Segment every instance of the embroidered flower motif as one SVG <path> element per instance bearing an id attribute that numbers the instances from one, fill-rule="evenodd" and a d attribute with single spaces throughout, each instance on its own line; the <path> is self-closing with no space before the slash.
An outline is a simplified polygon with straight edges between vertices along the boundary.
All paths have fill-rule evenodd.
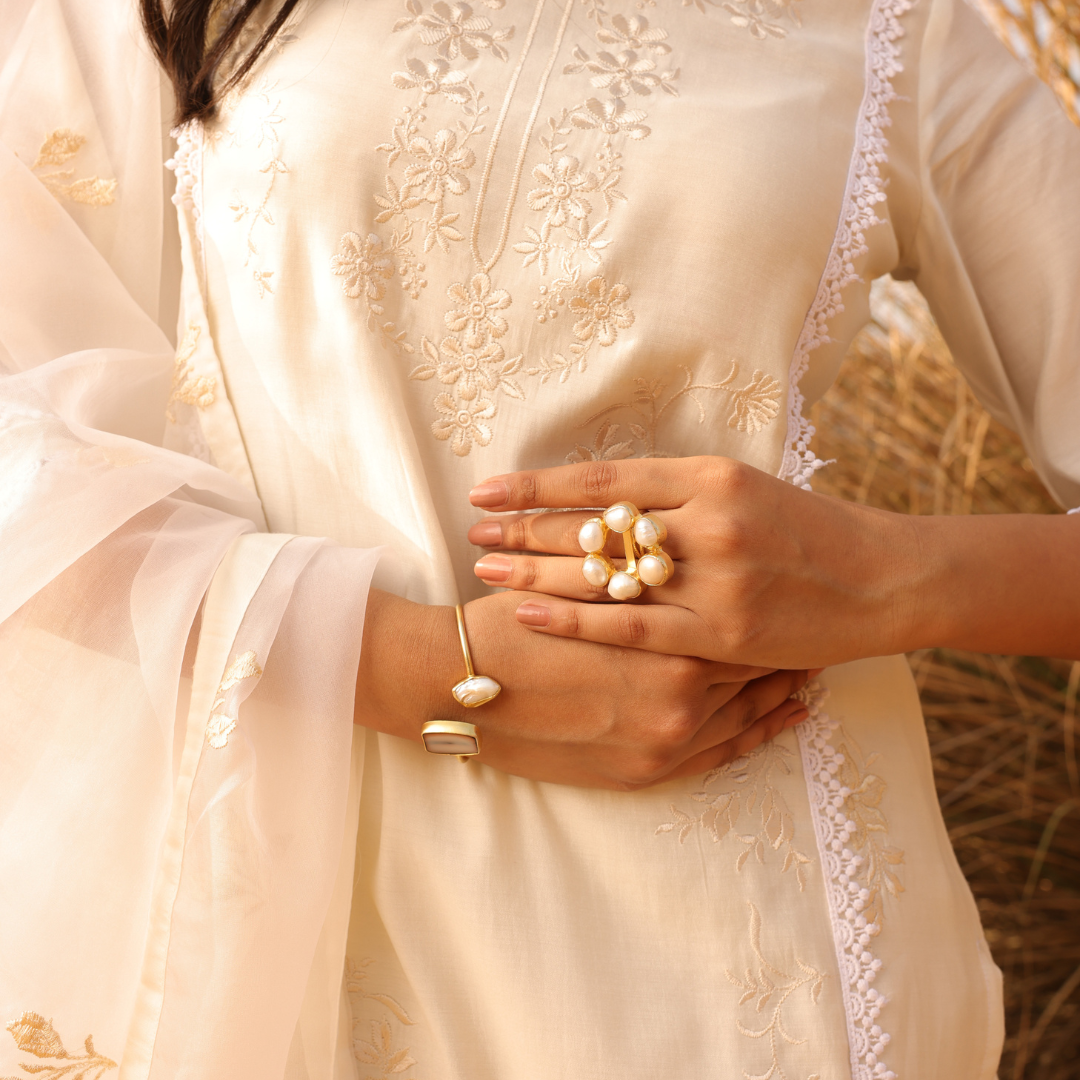
<path id="1" fill-rule="evenodd" d="M 621 98 L 633 93 L 640 95 L 650 95 L 654 89 L 661 88 L 673 95 L 678 95 L 672 82 L 679 75 L 677 70 L 659 75 L 655 74 L 656 62 L 646 57 L 639 56 L 634 49 L 622 50 L 616 54 L 605 51 L 598 52 L 595 59 L 591 59 L 580 47 L 576 47 L 573 53 L 576 63 L 567 64 L 563 73 L 572 74 L 585 70 L 589 72 L 592 85 L 600 89 L 607 89 L 614 97 Z"/>
<path id="2" fill-rule="evenodd" d="M 331 258 L 332 273 L 343 278 L 342 288 L 346 296 L 354 298 L 363 296 L 370 301 L 377 301 L 385 295 L 385 282 L 393 275 L 392 263 L 383 255 L 381 238 L 371 233 L 364 239 L 352 231 L 341 236 L 339 253 Z"/>
<path id="3" fill-rule="evenodd" d="M 610 98 L 603 103 L 592 97 L 571 116 L 571 121 L 575 126 L 585 129 L 598 129 L 609 137 L 622 133 L 633 139 L 637 140 L 647 137 L 651 132 L 650 128 L 640 122 L 646 118 L 644 111 L 627 109 L 625 102 L 619 98 Z"/>
<path id="4" fill-rule="evenodd" d="M 462 195 L 469 187 L 469 179 L 463 174 L 475 163 L 475 156 L 469 147 L 457 147 L 457 136 L 450 130 L 444 129 L 437 132 L 433 142 L 422 136 L 414 137 L 409 148 L 411 154 L 419 160 L 404 171 L 408 188 L 424 188 L 422 197 L 431 202 L 439 202 L 444 198 L 446 190 L 455 195 Z"/>
<path id="5" fill-rule="evenodd" d="M 587 461 L 621 460 L 633 456 L 633 445 L 631 441 L 618 439 L 619 425 L 606 420 L 598 429 L 591 448 L 579 443 L 566 457 L 567 463 L 579 463 Z"/>
<path id="6" fill-rule="evenodd" d="M 747 386 L 733 392 L 733 411 L 728 421 L 728 425 L 742 432 L 755 433 L 761 430 L 780 413 L 779 401 L 780 383 L 778 379 L 755 369 L 751 382 Z"/>
<path id="7" fill-rule="evenodd" d="M 449 394 L 445 393 L 437 396 L 433 405 L 444 418 L 435 420 L 432 425 L 432 434 L 441 441 L 450 440 L 453 452 L 459 456 L 468 456 L 474 442 L 483 447 L 490 443 L 493 431 L 484 421 L 491 419 L 496 414 L 495 406 L 489 400 L 481 398 L 468 404 L 456 400 Z"/>
<path id="8" fill-rule="evenodd" d="M 464 104 L 472 96 L 467 84 L 467 77 L 464 72 L 452 70 L 447 60 L 438 57 L 426 63 L 416 58 L 409 58 L 406 63 L 407 71 L 394 73 L 392 80 L 396 87 L 403 90 L 414 89 L 419 90 L 426 98 L 440 94 L 456 104 Z"/>
<path id="9" fill-rule="evenodd" d="M 602 346 L 610 346 L 616 339 L 618 330 L 627 328 L 633 324 L 635 315 L 626 305 L 631 292 L 625 284 L 615 284 L 609 288 L 603 276 L 596 276 L 586 284 L 584 293 L 571 298 L 569 305 L 571 310 L 578 318 L 573 327 L 574 334 L 582 341 L 587 341 L 596 336 Z"/>
<path id="10" fill-rule="evenodd" d="M 457 390 L 462 399 L 470 401 L 476 398 L 480 390 L 493 390 L 497 385 L 497 378 L 490 369 L 502 363 L 504 356 L 503 348 L 496 343 L 489 343 L 483 347 L 474 349 L 464 348 L 455 338 L 447 337 L 440 344 L 440 352 L 445 359 L 437 366 L 436 375 L 443 384 L 457 384 Z"/>
<path id="11" fill-rule="evenodd" d="M 550 240 L 551 224 L 550 220 L 545 220 L 538 231 L 529 226 L 525 226 L 525 231 L 529 239 L 514 245 L 514 250 L 525 255 L 523 266 L 527 267 L 536 262 L 539 266 L 541 274 L 547 275 L 549 264 L 549 259 L 554 247 Z"/>
<path id="12" fill-rule="evenodd" d="M 63 128 L 48 133 L 42 143 L 32 168 L 42 182 L 54 195 L 68 198 L 75 202 L 94 207 L 107 207 L 115 201 L 117 180 L 98 177 L 86 177 L 74 180 L 74 170 L 65 170 L 43 174 L 40 170 L 60 166 L 79 153 L 87 141 L 86 137 L 69 129 Z"/>
<path id="13" fill-rule="evenodd" d="M 456 213 L 440 214 L 436 211 L 425 223 L 426 232 L 424 242 L 424 251 L 429 252 L 436 244 L 444 253 L 448 253 L 450 242 L 464 240 L 463 236 L 453 225 L 460 215 Z"/>
<path id="14" fill-rule="evenodd" d="M 505 289 L 493 289 L 488 274 L 480 272 L 474 275 L 468 283 L 454 283 L 447 290 L 448 297 L 460 306 L 446 313 L 445 320 L 448 329 L 454 332 L 465 331 L 467 344 L 471 347 L 476 347 L 483 343 L 487 336 L 500 337 L 506 333 L 508 325 L 505 319 L 496 312 L 510 308 L 511 298 Z"/>
<path id="15" fill-rule="evenodd" d="M 565 227 L 573 249 L 586 256 L 595 263 L 601 263 L 600 251 L 611 244 L 610 240 L 600 238 L 608 225 L 608 220 L 604 219 L 592 228 L 587 230 L 587 222 L 579 225 L 571 224 Z"/>
<path id="16" fill-rule="evenodd" d="M 449 4 L 440 0 L 433 7 L 431 12 L 420 17 L 419 21 L 422 27 L 420 38 L 427 45 L 435 45 L 440 56 L 447 59 L 455 59 L 459 54 L 470 60 L 476 60 L 480 50 L 489 50 L 500 59 L 505 61 L 508 57 L 507 51 L 500 43 L 512 38 L 513 28 L 490 32 L 492 27 L 491 20 L 484 16 L 474 15 L 471 7 L 466 3 Z"/>
<path id="17" fill-rule="evenodd" d="M 610 25 L 597 30 L 596 37 L 599 42 L 616 47 L 622 46 L 627 49 L 639 51 L 651 51 L 658 55 L 667 55 L 672 49 L 666 44 L 667 32 L 659 28 L 650 28 L 647 19 L 642 16 L 634 16 L 628 19 L 620 13 L 612 17 Z"/>
<path id="18" fill-rule="evenodd" d="M 574 157 L 564 156 L 552 165 L 541 163 L 534 168 L 533 175 L 540 185 L 528 193 L 528 205 L 534 210 L 547 210 L 547 219 L 553 227 L 561 227 L 569 216 L 579 219 L 587 217 L 591 211 L 591 205 L 581 194 L 596 189 L 597 179 L 593 173 L 582 173 L 578 160 Z"/>
<path id="19" fill-rule="evenodd" d="M 797 11 L 789 0 L 735 0 L 735 2 L 724 2 L 723 7 L 731 14 L 731 22 L 738 27 L 748 29 L 753 37 L 762 40 L 769 36 L 782 39 L 787 36 L 787 29 L 779 23 L 768 21 L 786 15 L 795 26 L 802 25 Z"/>
<path id="20" fill-rule="evenodd" d="M 383 223 L 396 216 L 407 216 L 408 212 L 425 200 L 409 194 L 408 186 L 399 189 L 389 174 L 385 178 L 386 196 L 373 195 L 375 202 L 384 209 L 375 217 L 376 223 Z"/>

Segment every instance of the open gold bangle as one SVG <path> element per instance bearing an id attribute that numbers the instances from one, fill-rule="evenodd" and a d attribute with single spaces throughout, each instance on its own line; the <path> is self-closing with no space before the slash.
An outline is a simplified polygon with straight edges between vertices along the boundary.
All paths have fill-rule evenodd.
<path id="1" fill-rule="evenodd" d="M 477 726 L 463 721 L 437 720 L 424 723 L 421 732 L 425 747 L 431 753 L 456 755 L 463 762 L 480 753 L 482 739 Z M 457 624 L 466 670 L 466 677 L 452 688 L 453 697 L 466 708 L 476 708 L 494 699 L 501 691 L 501 685 L 490 677 L 476 674 L 473 664 L 465 626 L 463 609 L 460 604 L 455 607 Z"/>

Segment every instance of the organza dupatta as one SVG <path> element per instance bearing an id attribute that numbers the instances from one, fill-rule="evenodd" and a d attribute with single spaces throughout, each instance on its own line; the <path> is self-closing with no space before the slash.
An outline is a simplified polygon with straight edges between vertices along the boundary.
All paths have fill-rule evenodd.
<path id="1" fill-rule="evenodd" d="M 355 799 L 353 700 L 367 590 L 378 552 L 335 547 L 319 539 L 268 534 L 237 436 L 229 454 L 215 454 L 200 437 L 198 410 L 176 392 L 187 369 L 158 323 L 175 318 L 179 270 L 163 224 L 166 109 L 156 68 L 139 36 L 133 4 L 36 0 L 0 10 L 0 291 L 0 830 L 0 1074 L 145 1077 L 322 1075 L 333 1054 L 345 932 L 340 897 L 351 881 Z M 203 325 L 196 279 L 185 296 L 184 325 Z"/>

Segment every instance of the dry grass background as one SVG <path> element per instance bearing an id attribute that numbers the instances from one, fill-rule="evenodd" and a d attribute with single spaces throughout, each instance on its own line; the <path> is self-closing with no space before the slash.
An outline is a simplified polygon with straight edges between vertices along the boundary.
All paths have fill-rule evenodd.
<path id="1" fill-rule="evenodd" d="M 1005 976 L 1007 1036 L 1000 1080 L 1076 1080 L 1080 1075 L 1080 787 L 1075 740 L 1080 663 L 1041 658 L 990 656 L 935 649 L 910 656 L 925 711 L 941 807 L 961 866 L 975 894 L 993 953 Z M 915 288 L 885 279 L 874 286 L 873 321 L 855 341 L 834 387 L 812 410 L 818 456 L 837 460 L 817 475 L 816 489 L 899 512 L 949 514 L 1059 511 L 1038 480 L 1017 437 L 992 419 L 973 397 Z"/>

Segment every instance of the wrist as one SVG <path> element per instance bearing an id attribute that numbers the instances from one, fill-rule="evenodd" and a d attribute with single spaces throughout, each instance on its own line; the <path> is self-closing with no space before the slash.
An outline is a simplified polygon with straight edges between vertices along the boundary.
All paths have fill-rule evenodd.
<path id="1" fill-rule="evenodd" d="M 422 724 L 433 719 L 457 719 L 465 712 L 453 699 L 449 689 L 462 677 L 463 667 L 454 611 L 452 607 L 417 604 L 374 588 L 369 595 L 356 688 L 354 719 L 360 725 L 401 737 L 419 740 Z"/>

